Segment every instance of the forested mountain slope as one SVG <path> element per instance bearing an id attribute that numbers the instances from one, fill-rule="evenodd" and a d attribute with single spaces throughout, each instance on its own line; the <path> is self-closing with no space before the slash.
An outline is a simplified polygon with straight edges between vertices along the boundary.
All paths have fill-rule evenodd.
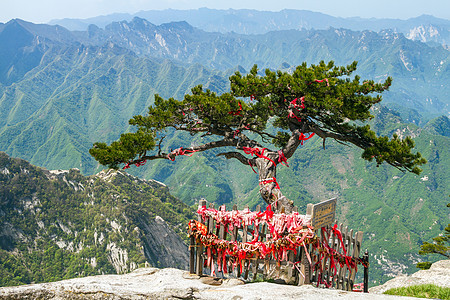
<path id="1" fill-rule="evenodd" d="M 175 267 L 187 269 L 188 263 L 188 255 L 187 248 L 180 236 L 186 237 L 185 225 L 192 216 L 191 209 L 169 194 L 167 187 L 157 181 L 145 181 L 122 172 L 110 171 L 87 177 L 82 176 L 78 169 L 50 171 L 36 167 L 23 160 L 11 158 L 0 151 L 0 286 L 50 281 L 89 275 L 128 272 L 147 263 L 159 267 Z"/>

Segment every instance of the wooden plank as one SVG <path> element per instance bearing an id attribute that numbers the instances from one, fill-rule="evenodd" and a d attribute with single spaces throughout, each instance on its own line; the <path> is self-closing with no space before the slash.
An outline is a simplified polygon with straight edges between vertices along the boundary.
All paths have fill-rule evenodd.
<path id="1" fill-rule="evenodd" d="M 225 227 L 225 226 L 222 222 L 219 227 L 219 233 L 218 235 L 219 239 L 224 240 L 225 238 L 225 232 L 226 234 Z M 226 211 L 226 207 L 227 206 L 223 205 L 220 207 L 220 211 L 224 212 Z"/>
<path id="2" fill-rule="evenodd" d="M 203 275 L 203 248 L 202 244 L 198 244 L 197 246 L 198 246 L 196 250 L 196 267 L 195 267 L 197 276 L 198 275 Z M 206 200 L 203 199 L 199 201 L 199 207 L 206 206 Z M 202 216 L 198 215 L 198 221 L 202 223 L 203 224 Z"/>
<path id="3" fill-rule="evenodd" d="M 334 268 L 331 267 L 331 257 L 329 262 L 328 269 L 328 282 L 332 287 L 336 277 L 335 279 L 334 272 Z M 331 225 L 328 229 L 329 234 L 330 234 L 328 242 L 331 249 L 336 250 L 336 238 L 331 229 Z M 334 262 L 336 266 L 337 263 L 338 262 Z"/>
<path id="4" fill-rule="evenodd" d="M 208 233 L 213 233 L 214 225 L 215 221 L 214 218 L 210 217 L 207 217 L 208 224 L 207 222 L 208 229 Z M 209 208 L 213 209 L 215 204 L 211 203 L 209 204 Z"/>
<path id="5" fill-rule="evenodd" d="M 250 264 L 249 260 L 243 260 L 244 272 L 243 278 L 246 280 L 247 280 L 249 272 Z"/>
<path id="6" fill-rule="evenodd" d="M 294 251 L 290 250 L 288 252 L 288 261 L 292 263 L 290 264 L 288 264 L 288 275 L 287 275 L 289 279 L 296 276 L 294 275 L 296 275 L 294 271 L 295 269 L 293 263 L 294 265 Z"/>
<path id="7" fill-rule="evenodd" d="M 190 264 L 189 262 L 190 270 L 190 274 L 195 274 L 195 253 L 196 243 L 195 238 L 192 234 L 190 237 Z"/>
<path id="8" fill-rule="evenodd" d="M 343 270 L 343 266 L 342 268 L 339 264 L 338 269 L 337 276 L 336 289 L 341 289 L 343 285 L 343 275 L 342 277 Z M 338 238 L 337 243 L 337 252 L 339 253 L 343 253 L 342 248 L 344 244 Z M 341 222 L 339 226 L 339 231 L 341 231 L 342 233 L 343 225 Z"/>
<path id="9" fill-rule="evenodd" d="M 257 275 L 259 267 L 259 263 L 257 258 L 253 258 L 251 261 L 252 267 L 253 279 L 251 280 L 255 281 L 257 279 Z"/>
<path id="10" fill-rule="evenodd" d="M 311 265 L 310 265 L 306 255 L 306 251 L 310 252 L 309 249 L 309 245 L 306 245 L 306 249 L 305 251 L 305 247 L 301 247 L 300 261 L 301 261 L 300 267 L 301 273 L 304 275 L 299 274 L 299 285 L 310 284 L 311 282 Z M 308 202 L 306 210 L 306 215 L 312 218 L 313 209 L 314 205 Z"/>
<path id="11" fill-rule="evenodd" d="M 232 242 L 237 241 L 238 229 L 238 227 L 233 227 L 233 229 L 231 239 Z M 237 211 L 237 205 L 233 205 L 233 210 L 236 211 Z"/>
<path id="12" fill-rule="evenodd" d="M 270 263 L 269 259 L 265 259 L 264 262 L 264 267 L 263 278 L 267 278 L 267 276 L 269 273 Z"/>
<path id="13" fill-rule="evenodd" d="M 299 274 L 299 285 L 310 284 L 311 282 L 311 270 L 309 262 L 306 255 L 306 251 L 310 251 L 309 250 L 309 245 L 307 245 L 305 250 L 304 246 L 301 249 L 301 262 L 300 269 L 302 274 Z"/>
<path id="14" fill-rule="evenodd" d="M 244 224 L 243 229 L 242 242 L 245 243 L 247 242 L 248 226 L 249 225 Z M 248 204 L 245 208 L 245 209 L 249 209 Z"/>
<path id="15" fill-rule="evenodd" d="M 342 285 L 341 289 L 345 291 L 346 289 L 347 291 L 347 283 L 348 279 L 347 276 L 347 272 L 348 268 L 346 263 L 342 269 Z M 344 231 L 342 231 L 342 240 L 344 241 L 344 245 L 346 251 L 348 247 L 348 226 L 345 226 Z"/>
<path id="16" fill-rule="evenodd" d="M 358 231 L 355 236 L 354 243 L 354 245 L 352 257 L 354 258 L 358 258 L 360 254 L 362 240 L 363 236 L 363 232 L 362 231 Z M 354 281 L 356 276 L 356 270 L 354 269 L 352 269 L 350 275 L 350 291 L 353 290 Z"/>
<path id="17" fill-rule="evenodd" d="M 327 277 L 326 271 L 325 273 L 326 269 L 327 256 L 324 256 L 324 257 L 320 263 L 319 261 L 320 268 L 321 269 L 317 270 L 317 278 L 319 281 L 320 282 L 327 280 L 326 275 Z M 318 233 L 320 233 L 320 238 L 321 244 L 323 244 L 325 239 L 325 235 L 323 233 L 322 235 L 322 230 L 318 230 Z M 320 255 L 319 258 L 320 260 Z"/>
<path id="18" fill-rule="evenodd" d="M 353 229 L 351 229 L 349 233 L 346 234 L 347 251 L 347 255 L 350 256 L 352 255 L 352 248 L 353 233 Z M 350 278 L 351 268 L 348 267 L 348 273 L 345 278 L 346 281 L 345 290 L 350 291 Z"/>
<path id="19" fill-rule="evenodd" d="M 261 242 L 266 241 L 267 241 L 266 233 L 267 225 L 266 223 L 263 223 L 262 228 L 260 235 L 260 240 Z"/>

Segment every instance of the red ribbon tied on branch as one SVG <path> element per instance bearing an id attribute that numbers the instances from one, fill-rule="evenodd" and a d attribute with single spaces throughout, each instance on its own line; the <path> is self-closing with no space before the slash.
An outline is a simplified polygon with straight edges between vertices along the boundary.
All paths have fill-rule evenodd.
<path id="1" fill-rule="evenodd" d="M 277 182 L 275 177 L 271 177 L 273 178 L 264 179 L 260 180 L 260 185 L 265 185 L 271 183 L 275 183 L 277 189 L 281 189 L 280 188 Z"/>
<path id="2" fill-rule="evenodd" d="M 194 153 L 200 151 L 198 150 L 183 150 L 183 147 L 181 147 L 174 150 L 170 153 L 167 156 L 169 160 L 174 161 L 176 156 L 180 155 L 191 156 L 194 154 L 185 154 L 188 153 Z M 171 157 L 174 156 L 173 158 Z"/>
<path id="3" fill-rule="evenodd" d="M 138 167 L 145 165 L 145 164 L 147 160 L 143 160 L 145 161 L 135 163 L 135 166 Z"/>
<path id="4" fill-rule="evenodd" d="M 305 133 L 300 133 L 299 140 L 301 141 L 301 145 L 303 145 L 303 141 L 305 141 L 309 139 L 315 135 L 315 133 L 311 133 L 307 138 L 304 134 Z"/>
<path id="5" fill-rule="evenodd" d="M 242 116 L 241 115 L 241 113 L 243 109 L 241 104 L 242 103 L 238 102 L 239 108 L 237 111 L 232 111 L 228 112 L 229 114 L 237 116 L 236 115 Z"/>
<path id="6" fill-rule="evenodd" d="M 266 159 L 270 161 L 276 166 L 276 164 L 273 160 L 268 157 L 264 155 L 264 151 L 268 149 L 264 148 L 261 151 L 259 148 L 243 147 L 243 151 L 247 154 L 254 155 L 260 158 L 262 158 Z"/>
<path id="7" fill-rule="evenodd" d="M 135 166 L 138 167 L 145 165 L 145 164 L 147 160 L 145 160 L 141 162 L 137 162 L 136 161 Z M 125 163 L 127 164 L 121 169 L 129 169 L 130 167 L 129 163 Z"/>
<path id="8" fill-rule="evenodd" d="M 303 109 L 305 108 L 304 101 L 305 97 L 304 96 L 300 98 L 301 103 L 299 106 L 297 103 L 298 98 L 296 98 L 292 101 L 290 102 L 294 107 L 298 109 L 299 108 Z"/>
<path id="9" fill-rule="evenodd" d="M 329 83 L 327 78 L 326 78 L 322 80 L 317 80 L 317 79 L 313 81 L 319 83 L 326 82 L 326 85 L 329 86 Z"/>
<path id="10" fill-rule="evenodd" d="M 303 109 L 305 108 L 304 101 L 305 97 L 304 96 L 300 98 L 301 103 L 300 105 L 298 104 L 297 103 L 298 98 L 296 98 L 289 103 L 294 107 L 294 108 L 298 110 Z M 292 111 L 290 111 L 288 116 L 292 118 L 294 118 L 299 122 L 301 122 L 301 119 L 295 115 L 296 114 Z"/>
<path id="11" fill-rule="evenodd" d="M 278 150 L 279 157 L 278 158 L 278 163 L 280 163 L 286 166 L 286 167 L 290 167 L 289 166 L 287 162 L 287 160 L 282 150 Z"/>

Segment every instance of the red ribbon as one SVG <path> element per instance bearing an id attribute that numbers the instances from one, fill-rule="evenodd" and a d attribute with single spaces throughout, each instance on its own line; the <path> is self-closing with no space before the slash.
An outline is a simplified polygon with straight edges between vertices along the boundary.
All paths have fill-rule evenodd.
<path id="1" fill-rule="evenodd" d="M 239 108 L 237 111 L 230 111 L 229 114 L 234 115 L 241 115 L 241 111 L 243 110 L 242 106 L 240 102 L 238 102 Z"/>
<path id="2" fill-rule="evenodd" d="M 329 83 L 327 78 L 326 78 L 322 80 L 316 80 L 318 79 L 314 80 L 314 81 L 318 83 L 326 82 L 327 86 L 329 86 Z"/>
<path id="3" fill-rule="evenodd" d="M 288 117 L 294 118 L 299 122 L 301 122 L 301 119 L 298 117 L 291 111 L 291 113 L 290 111 Z"/>
<path id="4" fill-rule="evenodd" d="M 297 102 L 298 98 L 296 98 L 292 101 L 290 102 L 294 107 L 298 109 L 299 108 L 303 109 L 305 108 L 304 101 L 305 97 L 304 96 L 300 98 L 301 102 L 301 105 L 298 105 Z"/>
<path id="5" fill-rule="evenodd" d="M 141 162 L 137 162 L 136 161 L 135 166 L 138 167 L 145 165 L 145 164 L 147 160 L 145 160 Z M 125 163 L 127 164 L 122 168 L 125 169 L 129 169 L 130 167 L 129 163 Z"/>
<path id="6" fill-rule="evenodd" d="M 315 135 L 315 133 L 311 133 L 307 138 L 304 134 L 305 133 L 300 133 L 299 140 L 301 141 L 301 145 L 303 145 L 303 141 L 305 141 L 309 139 Z"/>
<path id="7" fill-rule="evenodd" d="M 145 161 L 135 163 L 135 166 L 138 167 L 145 165 L 145 164 L 147 160 L 143 160 Z"/>
<path id="8" fill-rule="evenodd" d="M 188 153 L 192 153 L 199 152 L 199 150 L 183 150 L 183 147 L 181 147 L 179 148 L 174 150 L 169 154 L 167 156 L 169 160 L 174 161 L 176 156 L 180 155 L 191 156 L 194 154 L 185 154 Z M 173 158 L 170 156 L 174 156 Z"/>
<path id="9" fill-rule="evenodd" d="M 278 158 L 278 163 L 280 163 L 288 167 L 290 166 L 288 165 L 286 157 L 285 157 L 283 152 L 282 150 L 278 150 L 279 157 Z"/>
<path id="10" fill-rule="evenodd" d="M 243 147 L 243 151 L 247 154 L 254 155 L 260 158 L 262 158 L 266 159 L 270 161 L 276 166 L 276 164 L 273 160 L 268 157 L 264 155 L 264 151 L 268 149 L 264 148 L 261 151 L 259 148 Z"/>
<path id="11" fill-rule="evenodd" d="M 260 180 L 260 185 L 263 185 L 274 182 L 276 184 L 276 188 L 279 189 L 280 189 L 280 188 L 277 182 L 275 177 L 270 178 L 272 179 L 268 179 Z"/>

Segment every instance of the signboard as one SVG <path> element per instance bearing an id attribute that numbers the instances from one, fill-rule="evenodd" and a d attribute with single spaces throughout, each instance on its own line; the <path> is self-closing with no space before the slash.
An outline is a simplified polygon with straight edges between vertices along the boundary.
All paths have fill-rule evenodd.
<path id="1" fill-rule="evenodd" d="M 320 203 L 312 205 L 308 208 L 307 214 L 311 214 L 312 218 L 311 219 L 311 225 L 316 229 L 327 226 L 328 225 L 332 225 L 335 220 L 335 214 L 337 198 L 333 198 L 328 200 L 320 202 Z"/>

